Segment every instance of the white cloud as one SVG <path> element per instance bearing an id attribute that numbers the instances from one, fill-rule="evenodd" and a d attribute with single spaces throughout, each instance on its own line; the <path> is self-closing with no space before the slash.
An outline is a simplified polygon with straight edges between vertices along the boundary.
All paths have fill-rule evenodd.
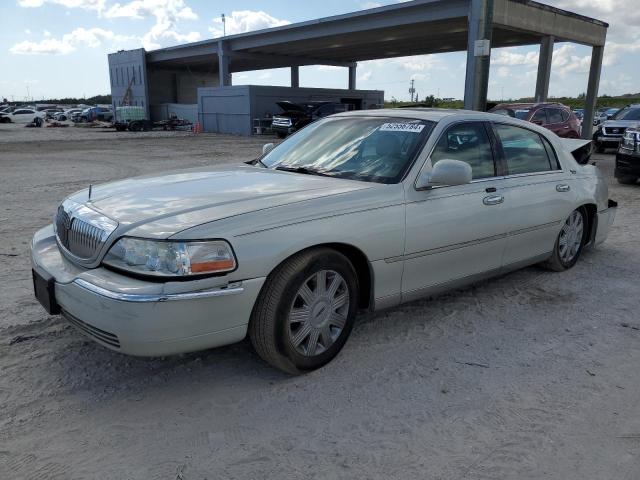
<path id="1" fill-rule="evenodd" d="M 37 8 L 41 7 L 45 4 L 59 5 L 68 8 L 78 8 L 88 10 L 94 10 L 100 13 L 104 8 L 106 0 L 18 0 L 18 6 L 26 8 Z"/>
<path id="2" fill-rule="evenodd" d="M 110 18 L 132 18 L 141 19 L 153 17 L 164 20 L 174 22 L 181 20 L 196 20 L 198 17 L 193 10 L 185 4 L 184 0 L 135 0 L 124 4 L 117 3 L 110 7 L 105 13 L 105 17 Z"/>
<path id="3" fill-rule="evenodd" d="M 231 35 L 280 26 L 287 25 L 291 23 L 287 20 L 278 19 L 270 15 L 263 11 L 257 11 L 246 10 L 242 11 L 234 11 L 229 15 L 226 16 L 226 34 Z M 221 18 L 213 18 L 213 24 L 209 29 L 215 38 L 223 35 L 223 23 Z"/>
<path id="4" fill-rule="evenodd" d="M 372 79 L 373 75 L 373 71 L 371 70 L 367 70 L 358 77 L 358 81 L 365 81 L 363 82 L 369 81 Z"/>
<path id="5" fill-rule="evenodd" d="M 111 31 L 100 28 L 94 28 L 86 29 L 81 27 L 74 29 L 71 33 L 63 35 L 63 37 L 59 39 L 47 36 L 42 40 L 38 42 L 32 41 L 23 41 L 13 45 L 10 49 L 10 53 L 21 55 L 64 55 L 75 51 L 78 47 L 83 46 L 94 48 L 102 45 L 105 41 L 120 42 L 131 40 L 134 37 L 128 37 L 115 34 Z"/>
<path id="6" fill-rule="evenodd" d="M 434 55 L 418 55 L 420 56 L 399 57 L 361 62 L 360 65 L 365 65 L 382 68 L 391 66 L 393 69 L 409 72 L 423 72 L 433 70 L 442 70 L 445 65 L 441 57 Z"/>
<path id="7" fill-rule="evenodd" d="M 176 29 L 178 23 L 183 20 L 194 20 L 198 18 L 197 14 L 182 0 L 135 0 L 124 4 L 116 3 L 103 13 L 106 18 L 131 18 L 136 19 L 155 18 L 156 22 L 152 28 L 142 36 L 141 43 L 147 49 L 160 48 L 160 40 L 170 40 L 176 43 L 193 42 L 202 38 L 199 32 L 193 31 L 185 34 L 179 33 Z"/>
<path id="8" fill-rule="evenodd" d="M 491 62 L 492 65 L 501 66 L 512 66 L 533 65 L 537 65 L 540 53 L 536 52 L 518 53 L 518 47 L 512 47 L 492 51 Z"/>
<path id="9" fill-rule="evenodd" d="M 499 66 L 497 73 L 500 78 L 504 78 L 509 77 L 510 73 L 510 69 L 508 67 L 502 66 L 500 68 Z"/>

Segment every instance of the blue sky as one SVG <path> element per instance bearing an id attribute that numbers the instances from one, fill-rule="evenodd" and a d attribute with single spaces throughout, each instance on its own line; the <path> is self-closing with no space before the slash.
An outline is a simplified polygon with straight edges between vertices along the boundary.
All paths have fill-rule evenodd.
<path id="1" fill-rule="evenodd" d="M 147 0 L 0 0 L 3 27 L 0 32 L 0 96 L 22 101 L 28 95 L 33 98 L 90 96 L 109 92 L 107 69 L 107 53 L 120 49 L 144 47 L 151 49 L 216 37 L 221 33 L 220 13 L 227 15 L 227 35 L 395 3 L 391 0 L 370 1 L 348 0 L 328 0 L 309 2 L 297 0 L 261 1 Z M 609 22 L 610 27 L 600 92 L 612 95 L 640 91 L 640 11 L 637 0 L 545 0 L 550 4 Z M 414 79 L 420 98 L 430 94 L 461 99 L 464 87 L 464 53 L 453 53 L 427 56 L 408 57 L 381 61 L 361 62 L 358 67 L 358 88 L 384 90 L 387 98 L 408 99 L 409 81 Z M 534 94 L 538 47 L 493 49 L 489 96 L 493 99 L 514 98 Z M 558 43 L 555 48 L 550 95 L 578 95 L 586 89 L 590 49 L 578 45 Z M 343 68 L 321 67 L 301 67 L 300 86 L 347 87 L 347 71 Z M 289 85 L 288 69 L 233 74 L 233 84 L 260 84 Z"/>

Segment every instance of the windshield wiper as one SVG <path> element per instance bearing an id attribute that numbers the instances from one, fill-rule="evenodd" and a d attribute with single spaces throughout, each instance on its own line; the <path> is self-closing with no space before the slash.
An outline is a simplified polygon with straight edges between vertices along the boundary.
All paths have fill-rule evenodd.
<path id="1" fill-rule="evenodd" d="M 307 167 L 301 166 L 294 167 L 284 166 L 279 166 L 275 168 L 277 170 L 296 173 L 321 176 L 330 176 L 330 175 L 322 171 Z"/>

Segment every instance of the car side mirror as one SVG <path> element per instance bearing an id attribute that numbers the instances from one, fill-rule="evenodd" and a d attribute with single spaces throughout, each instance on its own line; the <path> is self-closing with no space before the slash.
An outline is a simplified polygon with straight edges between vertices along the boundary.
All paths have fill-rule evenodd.
<path id="1" fill-rule="evenodd" d="M 262 153 L 264 155 L 268 154 L 269 152 L 275 148 L 275 144 L 273 143 L 268 143 L 263 146 Z"/>
<path id="2" fill-rule="evenodd" d="M 418 190 L 431 188 L 435 186 L 451 186 L 467 184 L 471 182 L 472 178 L 472 170 L 469 164 L 462 161 L 450 159 L 444 159 L 437 162 L 433 167 L 430 172 L 424 172 L 418 179 L 416 186 Z"/>

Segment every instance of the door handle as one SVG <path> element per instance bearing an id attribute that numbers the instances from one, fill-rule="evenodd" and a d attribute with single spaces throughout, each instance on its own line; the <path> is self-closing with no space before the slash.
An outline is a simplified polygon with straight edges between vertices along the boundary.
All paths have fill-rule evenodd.
<path id="1" fill-rule="evenodd" d="M 570 186 L 566 184 L 560 184 L 556 185 L 556 190 L 559 192 L 566 192 L 570 191 Z"/>
<path id="2" fill-rule="evenodd" d="M 504 197 L 501 195 L 489 195 L 491 196 L 484 197 L 483 201 L 484 205 L 491 206 L 500 204 L 504 202 Z"/>

